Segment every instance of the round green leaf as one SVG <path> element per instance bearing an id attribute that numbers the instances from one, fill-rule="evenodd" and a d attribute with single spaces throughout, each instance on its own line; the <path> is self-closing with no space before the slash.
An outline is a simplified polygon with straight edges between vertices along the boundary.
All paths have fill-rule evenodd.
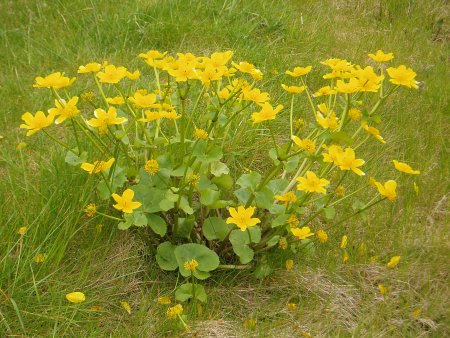
<path id="1" fill-rule="evenodd" d="M 204 220 L 202 229 L 204 236 L 209 240 L 214 240 L 218 239 L 220 240 L 224 240 L 228 234 L 231 228 L 231 226 L 226 223 L 222 218 L 218 217 L 210 217 Z"/>
<path id="2" fill-rule="evenodd" d="M 176 247 L 175 252 L 176 261 L 177 261 L 180 272 L 184 277 L 189 277 L 192 273 L 184 268 L 184 263 L 195 259 L 199 264 L 195 272 L 199 271 L 199 277 L 197 278 L 203 279 L 208 277 L 203 272 L 208 272 L 216 269 L 220 263 L 218 255 L 213 251 L 207 248 L 206 246 L 194 243 L 188 243 Z"/>
<path id="3" fill-rule="evenodd" d="M 177 301 L 183 302 L 191 298 L 194 298 L 204 303 L 208 302 L 207 301 L 207 296 L 204 288 L 202 285 L 198 284 L 193 285 L 192 283 L 182 284 L 175 292 L 175 297 Z"/>
<path id="4" fill-rule="evenodd" d="M 148 224 L 153 231 L 154 232 L 162 237 L 166 234 L 167 230 L 167 225 L 163 218 L 157 215 L 153 214 L 147 214 L 147 218 Z"/>
<path id="5" fill-rule="evenodd" d="M 160 244 L 157 248 L 156 260 L 161 269 L 169 271 L 177 270 L 176 269 L 178 266 L 177 260 L 174 252 L 177 246 L 169 242 L 165 242 Z"/>

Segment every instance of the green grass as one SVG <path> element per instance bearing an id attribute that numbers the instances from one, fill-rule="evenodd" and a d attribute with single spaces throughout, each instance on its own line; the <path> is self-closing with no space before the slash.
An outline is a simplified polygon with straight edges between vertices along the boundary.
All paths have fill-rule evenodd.
<path id="1" fill-rule="evenodd" d="M 177 276 L 159 270 L 151 253 L 136 233 L 118 231 L 115 224 L 106 222 L 101 233 L 96 230 L 96 223 L 83 218 L 82 208 L 89 200 L 92 185 L 78 169 L 65 165 L 62 153 L 40 134 L 28 139 L 18 127 L 22 112 L 48 109 L 53 102 L 46 91 L 31 88 L 36 76 L 60 70 L 74 76 L 78 66 L 96 59 L 144 67 L 135 55 L 149 49 L 202 53 L 233 49 L 237 59 L 247 59 L 268 74 L 298 65 L 314 64 L 329 57 L 339 57 L 363 64 L 368 62 L 367 53 L 381 49 L 395 53 L 395 64 L 406 64 L 416 71 L 425 88 L 418 91 L 401 90 L 384 108 L 385 121 L 380 128 L 389 143 L 383 148 L 373 141 L 365 154 L 372 175 L 382 180 L 395 176 L 389 159 L 405 160 L 423 172 L 416 180 L 421 189 L 418 197 L 413 193 L 411 178 L 398 177 L 401 188 L 397 202 L 373 209 L 367 219 L 359 219 L 331 230 L 329 242 L 314 253 L 298 255 L 294 271 L 279 271 L 261 283 L 246 272 L 220 272 L 205 284 L 210 299 L 196 328 L 199 336 L 295 336 L 304 331 L 316 336 L 444 337 L 449 335 L 448 286 L 449 267 L 448 168 L 448 14 L 450 9 L 446 1 L 347 0 L 321 1 L 219 0 L 205 1 L 66 1 L 21 0 L 1 2 L 0 43 L 0 164 L 0 303 L 0 336 L 90 337 L 105 336 L 129 337 L 174 336 L 174 327 L 155 302 L 157 296 L 173 292 Z M 255 133 L 243 133 L 243 154 L 253 170 L 265 166 L 266 150 Z M 74 290 L 83 290 L 88 300 L 80 306 L 68 305 L 64 295 Z M 343 264 L 339 241 L 344 232 L 349 235 L 350 262 Z M 384 263 L 395 254 L 403 256 L 399 269 L 387 270 Z M 279 77 L 269 75 L 264 87 L 278 91 Z M 243 327 L 243 321 L 250 318 L 258 320 L 254 332 Z M 47 259 L 41 266 L 33 262 L 37 253 L 47 253 Z M 128 315 L 119 305 L 123 299 L 132 305 L 132 315 Z M 377 289 L 379 282 L 389 287 L 388 296 L 382 297 Z M 297 313 L 288 312 L 285 305 L 290 302 L 298 303 Z M 16 233 L 21 225 L 30 228 L 22 240 Z M 367 255 L 359 255 L 357 248 L 363 241 L 367 246 Z M 22 141 L 29 143 L 21 152 L 14 148 Z M 103 306 L 104 310 L 96 312 L 88 310 L 93 305 Z M 369 264 L 369 256 L 379 256 L 379 263 Z M 422 310 L 417 319 L 411 315 L 415 309 Z M 382 152 L 386 163 L 376 162 Z M 314 85 L 320 80 L 318 76 L 310 78 Z M 76 85 L 78 94 L 86 89 Z"/>

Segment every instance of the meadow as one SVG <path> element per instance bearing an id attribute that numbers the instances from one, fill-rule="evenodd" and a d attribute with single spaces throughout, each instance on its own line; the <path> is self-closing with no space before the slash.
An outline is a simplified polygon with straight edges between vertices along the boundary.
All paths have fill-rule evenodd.
<path id="1" fill-rule="evenodd" d="M 449 32 L 448 20 L 450 7 L 446 1 L 380 0 L 279 1 L 269 0 L 216 0 L 86 1 L 5 0 L 0 2 L 0 175 L 0 337 L 163 337 L 167 336 L 228 337 L 442 337 L 450 335 L 449 290 L 449 117 L 448 94 Z M 361 153 L 372 176 L 388 179 L 393 174 L 391 159 L 405 160 L 422 173 L 413 179 L 399 175 L 396 179 L 402 186 L 395 202 L 376 206 L 365 215 L 331 229 L 326 245 L 296 256 L 292 271 L 281 268 L 266 278 L 258 279 L 247 270 L 220 270 L 204 283 L 209 297 L 190 332 L 185 332 L 166 317 L 164 308 L 156 300 L 163 295 L 172 295 L 179 280 L 176 273 L 163 272 L 156 264 L 154 255 L 137 231 L 120 231 L 116 222 L 106 219 L 88 219 L 83 210 L 93 191 L 93 181 L 76 168 L 64 163 L 65 152 L 39 134 L 28 138 L 19 126 L 23 112 L 48 109 L 54 102 L 49 94 L 32 87 L 36 77 L 60 71 L 75 77 L 79 65 L 107 60 L 115 64 L 144 68 L 137 55 L 150 49 L 201 54 L 233 50 L 235 60 L 248 60 L 264 72 L 263 87 L 281 95 L 280 83 L 285 70 L 335 57 L 362 64 L 371 64 L 367 55 L 379 49 L 394 53 L 396 64 L 406 64 L 418 74 L 419 90 L 403 90 L 383 107 L 385 119 L 382 132 L 388 142 L 382 148 L 375 140 Z M 266 145 L 261 136 L 268 131 L 264 129 L 238 134 L 241 146 L 236 167 L 264 170 L 268 161 Z M 69 304 L 64 295 L 75 290 L 82 290 L 87 300 L 80 304 Z M 343 262 L 340 239 L 347 234 L 349 261 Z M 402 256 L 397 269 L 386 268 L 389 257 Z M 286 260 L 282 253 L 271 255 L 273 261 Z M 312 73 L 311 81 L 319 81 L 319 73 Z M 35 262 L 38 254 L 45 254 L 43 262 Z M 28 230 L 23 236 L 17 233 L 24 225 Z M 130 304 L 129 313 L 120 302 Z M 86 88 L 76 88 L 80 97 Z M 287 307 L 291 303 L 297 304 L 294 311 Z M 277 134 L 281 143 L 287 135 Z M 413 187 L 413 180 L 419 188 L 418 194 Z"/>

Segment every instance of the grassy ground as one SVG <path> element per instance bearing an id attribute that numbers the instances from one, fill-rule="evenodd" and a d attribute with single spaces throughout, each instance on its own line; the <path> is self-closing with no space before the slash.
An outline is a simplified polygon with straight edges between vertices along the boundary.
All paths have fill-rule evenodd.
<path id="1" fill-rule="evenodd" d="M 0 336 L 117 336 L 150 337 L 175 335 L 173 326 L 154 302 L 158 296 L 173 291 L 176 276 L 161 272 L 137 236 L 117 230 L 114 224 L 105 223 L 102 232 L 97 231 L 95 223 L 82 218 L 82 209 L 91 185 L 79 171 L 65 165 L 62 153 L 40 136 L 27 140 L 18 128 L 21 113 L 47 108 L 52 102 L 42 91 L 32 89 L 33 78 L 56 70 L 74 74 L 78 65 L 94 60 L 107 59 L 115 63 L 138 64 L 137 53 L 150 49 L 204 53 L 233 48 L 237 59 L 248 59 L 268 73 L 298 65 L 314 64 L 329 57 L 339 57 L 362 63 L 368 62 L 366 55 L 379 49 L 395 52 L 397 62 L 414 68 L 423 84 L 421 91 L 403 91 L 386 105 L 383 133 L 390 142 L 384 149 L 387 159 L 405 159 L 423 171 L 417 181 L 421 193 L 416 197 L 410 181 L 400 179 L 404 187 L 396 204 L 375 208 L 370 216 L 333 230 L 327 246 L 312 255 L 297 257 L 294 271 L 279 271 L 261 283 L 246 272 L 220 273 L 206 284 L 211 300 L 204 308 L 196 329 L 199 337 L 264 336 L 292 337 L 308 332 L 313 336 L 443 337 L 450 335 L 448 304 L 449 293 L 448 145 L 448 23 L 449 7 L 444 0 L 422 1 L 379 0 L 289 1 L 252 0 L 198 1 L 83 1 L 5 0 L 0 2 L 0 101 L 0 174 L 3 182 L 0 187 Z M 68 305 L 63 295 L 76 289 L 83 290 L 88 297 L 84 307 Z M 258 142 L 249 139 L 246 148 L 250 163 L 263 165 L 258 152 Z M 350 260 L 344 265 L 338 243 L 344 233 L 348 233 Z M 385 263 L 391 255 L 402 255 L 399 269 L 387 271 Z M 393 173 L 384 166 L 372 166 L 371 171 L 378 178 L 386 178 Z M 46 252 L 47 258 L 43 264 L 34 264 L 34 256 Z M 128 315 L 120 305 L 124 299 L 132 305 L 132 314 Z M 382 296 L 376 287 L 380 282 L 388 287 L 388 295 Z M 16 233 L 22 225 L 30 229 L 21 240 Z M 257 320 L 253 331 L 243 324 L 248 318 Z M 297 312 L 289 312 L 285 306 L 290 302 L 298 303 Z M 22 140 L 30 144 L 22 152 L 15 149 Z M 359 255 L 357 249 L 364 241 L 368 254 Z M 370 264 L 369 256 L 379 256 L 379 263 Z M 374 144 L 370 152 L 377 154 L 381 149 Z M 90 311 L 90 306 L 102 306 L 104 310 Z M 265 86 L 278 85 L 269 81 Z"/>

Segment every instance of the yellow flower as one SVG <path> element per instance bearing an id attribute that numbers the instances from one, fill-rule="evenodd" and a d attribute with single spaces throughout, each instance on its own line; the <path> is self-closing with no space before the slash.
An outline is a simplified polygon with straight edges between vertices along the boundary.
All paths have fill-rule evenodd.
<path id="1" fill-rule="evenodd" d="M 164 117 L 164 115 L 163 113 L 158 111 L 159 112 L 147 110 L 143 112 L 144 113 L 146 117 L 144 118 L 139 119 L 139 121 L 144 122 L 149 122 L 154 121 L 160 119 Z"/>
<path id="2" fill-rule="evenodd" d="M 415 183 L 417 182 L 413 182 L 413 188 L 417 196 L 419 193 L 419 186 Z"/>
<path id="3" fill-rule="evenodd" d="M 345 187 L 342 185 L 338 185 L 340 186 L 337 186 L 335 190 L 335 194 L 338 196 L 344 196 L 345 194 Z"/>
<path id="4" fill-rule="evenodd" d="M 325 148 L 328 152 L 329 153 L 324 152 L 322 153 L 323 159 L 324 162 L 329 163 L 333 163 L 337 165 L 338 163 L 338 159 L 341 153 L 343 153 L 343 148 L 337 145 L 330 145 L 329 147 L 325 147 Z"/>
<path id="5" fill-rule="evenodd" d="M 329 181 L 325 179 L 317 177 L 315 173 L 310 171 L 307 171 L 306 176 L 297 178 L 298 183 L 297 188 L 298 190 L 313 193 L 315 192 L 318 193 L 326 194 L 326 190 L 325 187 L 329 185 Z"/>
<path id="6" fill-rule="evenodd" d="M 377 185 L 376 187 L 376 182 L 377 182 L 375 178 L 371 176 L 372 177 L 369 177 L 368 183 L 369 185 L 375 187 L 376 189 Z"/>
<path id="7" fill-rule="evenodd" d="M 279 241 L 278 242 L 278 247 L 283 250 L 286 250 L 287 249 L 288 245 L 287 241 L 285 237 L 280 237 Z"/>
<path id="8" fill-rule="evenodd" d="M 311 154 L 313 154 L 315 150 L 315 142 L 312 140 L 307 138 L 303 139 L 303 140 L 298 137 L 294 135 L 291 138 L 294 143 L 299 147 L 305 151 Z"/>
<path id="9" fill-rule="evenodd" d="M 125 301 L 121 301 L 121 303 L 120 301 L 121 305 L 125 310 L 128 314 L 131 314 L 131 307 L 129 303 Z"/>
<path id="10" fill-rule="evenodd" d="M 296 195 L 292 192 L 288 192 L 282 195 L 275 195 L 275 198 L 276 200 L 284 202 L 286 205 L 290 203 L 294 203 L 298 200 L 297 199 Z"/>
<path id="11" fill-rule="evenodd" d="M 350 79 L 350 81 L 349 82 L 345 82 L 342 80 L 338 80 L 336 84 L 336 91 L 339 93 L 351 94 L 359 91 L 358 85 L 358 81 L 355 79 Z"/>
<path id="12" fill-rule="evenodd" d="M 284 73 L 293 77 L 299 77 L 307 74 L 312 70 L 312 66 L 309 66 L 305 67 L 295 67 L 292 72 L 288 70 Z"/>
<path id="13" fill-rule="evenodd" d="M 299 129 L 297 130 L 302 130 L 306 125 L 306 123 L 304 119 L 300 118 L 299 118 L 295 120 L 294 123 L 295 128 Z"/>
<path id="14" fill-rule="evenodd" d="M 80 303 L 84 301 L 85 301 L 85 294 L 81 292 L 73 292 L 66 294 L 66 298 L 69 302 L 74 303 Z"/>
<path id="15" fill-rule="evenodd" d="M 291 214 L 288 220 L 287 219 L 287 224 L 292 228 L 296 227 L 299 223 L 299 219 L 298 218 L 295 214 Z"/>
<path id="16" fill-rule="evenodd" d="M 286 270 L 292 270 L 294 266 L 294 261 L 291 259 L 287 259 L 289 260 L 286 260 L 285 264 Z"/>
<path id="17" fill-rule="evenodd" d="M 125 103 L 125 100 L 120 96 L 115 96 L 117 97 L 110 98 L 106 98 L 106 100 L 109 104 L 116 105 L 121 105 Z"/>
<path id="18" fill-rule="evenodd" d="M 345 251 L 343 257 L 343 262 L 346 263 L 349 259 L 349 253 L 348 255 L 347 251 Z"/>
<path id="19" fill-rule="evenodd" d="M 171 301 L 170 297 L 166 296 L 161 296 L 163 297 L 158 297 L 157 302 L 160 305 L 167 305 L 171 303 Z"/>
<path id="20" fill-rule="evenodd" d="M 237 209 L 230 207 L 229 210 L 231 217 L 227 218 L 226 223 L 229 224 L 234 224 L 242 230 L 240 231 L 245 231 L 247 228 L 252 227 L 261 222 L 259 218 L 252 218 L 256 208 L 254 207 L 245 208 L 244 206 L 239 206 Z"/>
<path id="21" fill-rule="evenodd" d="M 183 308 L 181 304 L 178 304 L 174 306 L 169 308 L 168 309 L 166 312 L 166 316 L 171 319 L 175 319 L 183 313 Z"/>
<path id="22" fill-rule="evenodd" d="M 414 319 L 418 319 L 421 314 L 421 310 L 420 308 L 416 308 L 412 313 L 412 315 Z"/>
<path id="23" fill-rule="evenodd" d="M 26 136 L 30 136 L 38 131 L 47 127 L 52 124 L 54 119 L 54 115 L 50 113 L 47 117 L 42 111 L 37 111 L 34 116 L 31 113 L 27 112 L 20 117 L 25 123 L 20 125 L 20 128 L 24 129 L 28 129 Z"/>
<path id="24" fill-rule="evenodd" d="M 104 68 L 104 72 L 98 72 L 96 75 L 99 79 L 100 82 L 105 83 L 116 84 L 120 82 L 121 80 L 127 76 L 127 69 L 124 67 L 117 67 L 113 65 L 108 65 Z"/>
<path id="25" fill-rule="evenodd" d="M 149 173 L 152 175 L 156 174 L 157 173 L 159 169 L 159 165 L 157 161 L 153 159 L 152 160 L 148 160 L 145 164 L 144 169 Z"/>
<path id="26" fill-rule="evenodd" d="M 395 68 L 391 67 L 386 70 L 390 77 L 390 82 L 397 85 L 401 85 L 405 86 L 409 88 L 413 88 L 418 89 L 418 82 L 414 80 L 417 74 L 410 68 L 405 67 L 404 65 L 400 65 L 399 67 Z"/>
<path id="27" fill-rule="evenodd" d="M 325 129 L 336 130 L 338 127 L 338 120 L 335 112 L 333 112 L 327 116 L 324 116 L 321 112 L 317 112 L 316 116 L 316 120 L 319 124 L 319 125 Z"/>
<path id="28" fill-rule="evenodd" d="M 362 121 L 361 124 L 362 128 L 371 134 L 379 141 L 384 144 L 386 142 L 381 135 L 379 130 L 377 128 L 371 127 L 368 125 L 366 121 Z"/>
<path id="29" fill-rule="evenodd" d="M 243 325 L 247 328 L 251 330 L 254 330 L 256 326 L 257 322 L 257 320 L 253 319 L 248 319 L 244 321 Z"/>
<path id="30" fill-rule="evenodd" d="M 387 267 L 391 268 L 392 269 L 393 269 L 399 264 L 401 256 L 393 256 L 387 264 Z"/>
<path id="31" fill-rule="evenodd" d="M 393 59 L 394 57 L 393 53 L 385 53 L 381 50 L 379 50 L 375 53 L 377 54 L 368 54 L 369 57 L 375 61 L 380 63 L 385 62 L 387 62 Z"/>
<path id="32" fill-rule="evenodd" d="M 279 105 L 274 109 L 270 103 L 266 102 L 265 102 L 262 107 L 261 111 L 253 113 L 251 117 L 253 121 L 253 123 L 258 123 L 269 120 L 273 120 L 275 119 L 277 114 L 283 109 L 283 105 Z"/>
<path id="33" fill-rule="evenodd" d="M 194 133 L 194 137 L 197 139 L 201 139 L 206 140 L 208 139 L 208 132 L 203 129 L 198 129 L 196 128 Z"/>
<path id="34" fill-rule="evenodd" d="M 94 163 L 89 163 L 85 162 L 81 164 L 81 168 L 86 171 L 90 174 L 94 174 L 106 171 L 108 169 L 111 167 L 115 160 L 116 159 L 112 158 L 107 161 L 94 161 Z"/>
<path id="35" fill-rule="evenodd" d="M 360 177 L 366 174 L 360 169 L 358 167 L 362 166 L 365 162 L 364 160 L 355 158 L 355 153 L 353 149 L 349 147 L 350 148 L 346 148 L 344 152 L 337 154 L 337 164 L 341 170 L 351 170 Z"/>
<path id="36" fill-rule="evenodd" d="M 112 194 L 113 199 L 118 203 L 114 205 L 113 206 L 113 207 L 124 212 L 125 213 L 132 213 L 134 208 L 135 209 L 139 208 L 142 204 L 138 202 L 133 201 L 134 193 L 134 191 L 130 189 L 126 189 L 121 196 L 117 194 L 116 193 Z"/>
<path id="37" fill-rule="evenodd" d="M 164 57 L 167 53 L 168 52 L 164 52 L 162 53 L 157 50 L 150 50 L 145 53 L 141 53 L 138 55 L 140 58 L 149 59 L 159 59 Z"/>
<path id="38" fill-rule="evenodd" d="M 356 108 L 353 107 L 349 110 L 348 115 L 351 120 L 358 121 L 362 118 L 362 114 L 360 110 Z"/>
<path id="39" fill-rule="evenodd" d="M 20 150 L 19 151 L 25 148 L 26 146 L 27 148 L 27 143 L 23 142 L 20 142 L 18 145 L 17 143 L 16 150 Z"/>
<path id="40" fill-rule="evenodd" d="M 300 228 L 296 227 L 291 229 L 292 234 L 296 237 L 301 240 L 303 240 L 309 237 L 314 235 L 314 233 L 312 233 L 310 228 L 307 226 Z"/>
<path id="41" fill-rule="evenodd" d="M 261 80 L 262 78 L 262 72 L 258 69 L 252 64 L 244 61 L 245 62 L 239 62 L 239 64 L 232 62 L 233 67 L 234 67 L 239 71 L 243 73 L 247 73 L 251 75 L 255 80 Z"/>
<path id="42" fill-rule="evenodd" d="M 384 285 L 380 283 L 377 287 L 378 287 L 378 289 L 383 296 L 387 294 L 388 290 L 387 287 L 384 286 Z"/>
<path id="43" fill-rule="evenodd" d="M 328 234 L 323 230 L 321 229 L 317 231 L 316 234 L 317 237 L 321 243 L 324 243 L 328 241 Z"/>
<path id="44" fill-rule="evenodd" d="M 386 197 L 391 201 L 395 200 L 396 196 L 397 196 L 396 192 L 397 184 L 394 180 L 388 180 L 388 181 L 384 183 L 384 185 L 378 182 L 375 182 L 376 187 L 377 187 L 379 192 L 381 195 Z"/>
<path id="45" fill-rule="evenodd" d="M 313 94 L 315 96 L 313 97 L 318 97 L 332 95 L 336 94 L 336 90 L 332 89 L 330 86 L 327 86 L 320 88 L 318 91 Z"/>
<path id="46" fill-rule="evenodd" d="M 401 172 L 414 175 L 420 174 L 420 171 L 416 170 L 413 170 L 408 164 L 396 161 L 397 160 L 393 160 L 393 161 L 395 168 L 396 169 Z"/>
<path id="47" fill-rule="evenodd" d="M 82 74 L 86 73 L 97 72 L 101 70 L 102 65 L 98 63 L 87 63 L 89 64 L 79 66 L 78 71 L 78 73 Z"/>
<path id="48" fill-rule="evenodd" d="M 137 91 L 134 95 L 133 97 L 129 97 L 128 100 L 135 104 L 137 106 L 141 108 L 148 108 L 153 104 L 156 102 L 156 95 L 152 93 L 148 94 L 142 94 L 141 92 Z"/>
<path id="49" fill-rule="evenodd" d="M 58 72 L 49 75 L 45 77 L 36 77 L 35 79 L 35 83 L 32 87 L 39 88 L 49 88 L 58 89 L 66 87 L 72 84 L 76 79 L 75 77 L 71 79 L 68 79 L 70 78 L 64 76 L 64 73 Z"/>
<path id="50" fill-rule="evenodd" d="M 97 212 L 97 208 L 95 204 L 93 203 L 91 203 L 87 205 L 85 209 L 86 216 L 91 218 L 95 216 Z"/>
<path id="51" fill-rule="evenodd" d="M 17 232 L 19 235 L 23 236 L 27 231 L 27 227 L 25 226 L 21 227 L 20 227 Z"/>
<path id="52" fill-rule="evenodd" d="M 289 86 L 282 84 L 281 83 L 281 87 L 286 91 L 292 94 L 298 94 L 303 92 L 307 88 L 304 86 Z"/>
<path id="53" fill-rule="evenodd" d="M 197 268 L 199 264 L 197 260 L 193 259 L 190 261 L 186 261 L 183 266 L 184 266 L 185 269 L 189 271 L 193 271 Z"/>
<path id="54" fill-rule="evenodd" d="M 297 308 L 297 304 L 293 303 L 288 303 L 287 306 L 288 310 L 291 311 L 295 311 Z"/>
<path id="55" fill-rule="evenodd" d="M 197 78 L 197 74 L 193 64 L 184 62 L 176 61 L 172 66 L 178 67 L 176 68 L 172 68 L 168 69 L 168 73 L 173 77 L 174 77 L 176 82 L 185 82 L 190 79 L 195 79 Z"/>
<path id="56" fill-rule="evenodd" d="M 187 176 L 187 182 L 192 186 L 197 186 L 200 180 L 200 176 L 197 174 L 192 174 Z"/>
<path id="57" fill-rule="evenodd" d="M 56 108 L 53 108 L 49 109 L 49 114 L 51 114 L 55 116 L 58 116 L 55 122 L 57 124 L 59 124 L 63 122 L 67 119 L 69 119 L 75 117 L 79 114 L 80 110 L 78 109 L 76 105 L 78 102 L 78 97 L 74 96 L 76 97 L 72 97 L 67 103 L 64 99 L 59 100 L 55 100 L 55 104 Z"/>
<path id="58" fill-rule="evenodd" d="M 344 235 L 341 240 L 340 248 L 344 249 L 346 248 L 348 243 L 348 239 L 347 235 Z"/>
<path id="59" fill-rule="evenodd" d="M 34 259 L 35 263 L 40 264 L 42 264 L 46 259 L 47 255 L 44 253 L 38 253 L 40 254 L 36 255 Z"/>
<path id="60" fill-rule="evenodd" d="M 100 133 L 105 133 L 107 130 L 109 125 L 116 125 L 121 124 L 129 120 L 126 118 L 117 118 L 117 112 L 115 107 L 109 107 L 108 112 L 100 108 L 95 110 L 94 113 L 95 118 L 93 118 L 87 121 L 87 124 L 93 127 L 98 128 Z"/>
<path id="61" fill-rule="evenodd" d="M 358 252 L 360 256 L 364 256 L 367 252 L 367 247 L 365 243 L 363 242 L 359 245 L 358 250 Z"/>
<path id="62" fill-rule="evenodd" d="M 87 102 L 92 102 L 95 96 L 95 93 L 91 91 L 86 91 L 81 94 L 81 99 Z"/>
<path id="63" fill-rule="evenodd" d="M 133 81 L 138 79 L 141 75 L 140 71 L 139 70 L 135 70 L 137 71 L 131 72 L 127 71 L 126 75 L 129 79 Z"/>
<path id="64" fill-rule="evenodd" d="M 270 99 L 270 95 L 266 92 L 262 92 L 260 89 L 256 88 L 242 88 L 242 99 L 248 101 L 252 101 L 260 105 L 264 104 L 266 102 Z"/>

